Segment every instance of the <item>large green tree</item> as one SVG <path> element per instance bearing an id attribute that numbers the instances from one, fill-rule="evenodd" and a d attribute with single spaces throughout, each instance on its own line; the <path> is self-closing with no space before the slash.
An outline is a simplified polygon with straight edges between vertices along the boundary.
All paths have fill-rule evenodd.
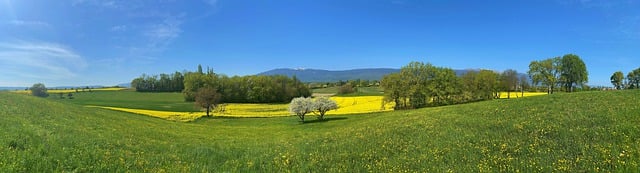
<path id="1" fill-rule="evenodd" d="M 456 75 L 455 71 L 450 68 L 436 67 L 435 70 L 436 74 L 431 85 L 433 85 L 434 90 L 431 90 L 432 94 L 432 106 L 446 105 L 458 103 L 464 101 L 456 100 L 456 96 L 460 95 L 462 91 L 460 79 Z"/>
<path id="2" fill-rule="evenodd" d="M 563 86 L 567 92 L 572 92 L 574 87 L 577 86 L 583 87 L 588 81 L 588 72 L 585 64 L 581 58 L 577 55 L 571 54 L 567 54 L 562 57 L 560 70 L 561 76 L 561 82 Z"/>
<path id="3" fill-rule="evenodd" d="M 610 80 L 612 84 L 615 88 L 619 90 L 623 88 L 624 84 L 624 74 L 620 71 L 616 71 L 618 72 L 614 72 L 610 78 Z"/>
<path id="4" fill-rule="evenodd" d="M 214 88 L 207 86 L 208 87 L 199 88 L 195 95 L 195 104 L 200 107 L 206 109 L 206 116 L 209 117 L 212 110 L 216 108 L 220 101 L 220 94 Z"/>
<path id="5" fill-rule="evenodd" d="M 41 83 L 37 83 L 33 85 L 33 86 L 29 88 L 33 96 L 42 97 L 48 97 L 49 95 L 47 91 L 47 89 L 45 85 Z"/>
<path id="6" fill-rule="evenodd" d="M 466 101 L 461 99 L 462 87 L 463 86 L 460 80 L 452 69 L 439 67 L 434 66 L 428 63 L 416 62 L 412 62 L 401 68 L 400 72 L 386 75 L 381 82 L 381 85 L 385 91 L 385 101 L 392 101 L 396 103 L 395 109 L 400 109 L 419 108 L 429 106 L 435 106 L 452 104 Z"/>
<path id="7" fill-rule="evenodd" d="M 462 96 L 463 102 L 467 101 L 488 100 L 492 99 L 497 98 L 498 94 L 500 90 L 499 83 L 499 74 L 493 71 L 489 70 L 469 70 L 461 76 L 461 85 L 463 85 L 461 94 Z"/>
<path id="8" fill-rule="evenodd" d="M 202 73 L 198 72 L 189 72 L 185 74 L 184 79 L 184 87 L 183 91 L 182 91 L 186 102 L 187 101 L 195 101 L 195 96 L 199 88 L 205 87 L 207 85 L 215 88 L 212 83 L 212 80 L 213 76 L 208 76 Z"/>
<path id="9" fill-rule="evenodd" d="M 530 86 L 529 82 L 529 78 L 525 75 L 520 75 L 519 83 L 519 87 L 521 92 L 521 96 L 524 97 L 524 91 L 528 89 Z"/>
<path id="10" fill-rule="evenodd" d="M 518 74 L 516 70 L 510 69 L 506 69 L 501 75 L 501 83 L 502 89 L 507 91 L 507 98 L 510 98 L 510 92 L 515 90 L 517 88 L 518 84 Z"/>
<path id="11" fill-rule="evenodd" d="M 528 74 L 532 81 L 533 85 L 541 84 L 547 87 L 547 94 L 553 94 L 554 90 L 558 83 L 560 78 L 560 71 L 561 57 L 554 57 L 556 58 L 551 58 L 543 60 L 537 61 L 532 61 L 529 66 Z"/>
<path id="12" fill-rule="evenodd" d="M 409 86 L 405 83 L 409 81 L 403 80 L 401 73 L 393 73 L 384 76 L 381 81 L 380 85 L 384 90 L 384 94 L 385 102 L 394 102 L 395 104 L 394 109 L 398 110 L 399 109 L 408 108 L 407 97 L 407 91 Z"/>
<path id="13" fill-rule="evenodd" d="M 640 88 L 640 68 L 638 68 L 634 70 L 630 72 L 629 72 L 627 76 L 628 88 L 633 89 L 635 89 Z"/>

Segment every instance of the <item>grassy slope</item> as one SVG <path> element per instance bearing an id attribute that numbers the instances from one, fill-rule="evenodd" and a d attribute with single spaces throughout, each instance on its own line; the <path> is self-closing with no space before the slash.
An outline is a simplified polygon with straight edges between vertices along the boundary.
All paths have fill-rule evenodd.
<path id="1" fill-rule="evenodd" d="M 317 172 L 358 172 L 370 170 L 378 172 L 397 172 L 405 170 L 423 172 L 441 172 L 449 170 L 458 172 L 497 171 L 534 171 L 538 172 L 565 171 L 614 171 L 637 172 L 640 160 L 640 118 L 640 91 L 622 91 L 618 92 L 591 92 L 564 94 L 508 100 L 498 100 L 443 107 L 350 116 L 330 116 L 330 121 L 304 124 L 297 123 L 295 118 L 205 119 L 191 123 L 177 123 L 149 117 L 49 101 L 17 94 L 0 93 L 0 168 L 1 172 L 82 171 L 90 170 L 119 171 L 201 171 L 300 172 L 312 171 Z"/>
<path id="2" fill-rule="evenodd" d="M 57 101 L 69 102 L 84 105 L 106 106 L 117 107 L 154 110 L 169 111 L 184 112 L 199 111 L 192 102 L 185 102 L 182 93 L 165 93 L 136 92 L 134 91 L 128 90 L 126 91 L 111 91 L 89 92 L 83 92 L 74 94 L 74 99 L 60 99 L 55 95 L 50 96 L 49 99 L 53 99 Z"/>

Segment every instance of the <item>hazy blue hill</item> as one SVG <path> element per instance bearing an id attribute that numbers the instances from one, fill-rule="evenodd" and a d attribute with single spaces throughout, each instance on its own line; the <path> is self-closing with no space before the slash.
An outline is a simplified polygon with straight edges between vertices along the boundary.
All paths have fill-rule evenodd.
<path id="1" fill-rule="evenodd" d="M 258 75 L 283 75 L 291 77 L 296 76 L 300 80 L 304 82 L 333 82 L 341 80 L 345 81 L 348 80 L 354 80 L 358 79 L 365 80 L 379 80 L 385 75 L 399 71 L 399 69 L 383 68 L 377 68 L 359 69 L 347 70 L 335 71 L 315 69 L 294 69 L 282 68 L 268 71 L 257 74 Z"/>
<path id="2" fill-rule="evenodd" d="M 24 90 L 25 88 L 29 88 L 27 87 L 0 87 L 0 90 Z"/>

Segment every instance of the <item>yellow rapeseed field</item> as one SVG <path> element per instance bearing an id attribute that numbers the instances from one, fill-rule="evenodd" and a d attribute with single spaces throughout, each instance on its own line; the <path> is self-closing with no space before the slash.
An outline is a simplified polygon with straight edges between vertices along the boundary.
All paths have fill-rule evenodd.
<path id="1" fill-rule="evenodd" d="M 524 92 L 524 97 L 534 96 L 545 95 L 548 93 L 544 92 Z M 510 98 L 519 98 L 523 97 L 521 92 L 510 92 Z M 500 98 L 507 98 L 508 94 L 507 92 L 500 92 Z"/>
<path id="2" fill-rule="evenodd" d="M 214 113 L 215 116 L 236 117 L 274 117 L 289 116 L 290 114 L 288 111 L 288 104 L 250 104 L 232 103 L 228 103 L 230 104 L 225 104 Z M 220 109 L 224 109 L 224 111 L 220 111 Z"/>
<path id="3" fill-rule="evenodd" d="M 220 106 L 216 111 L 212 113 L 214 116 L 235 117 L 274 117 L 291 116 L 291 114 L 288 110 L 288 104 L 251 104 L 229 103 Z M 361 96 L 357 97 L 330 97 L 338 103 L 339 109 L 330 111 L 325 115 L 337 115 L 352 114 L 367 113 L 393 110 L 393 104 L 386 104 L 383 108 L 382 105 L 383 96 Z M 183 112 L 161 111 L 140 109 L 120 108 L 116 107 L 90 106 L 91 107 L 96 107 L 145 115 L 176 121 L 181 121 L 185 122 L 192 121 L 205 115 L 205 112 Z M 313 112 L 307 115 L 314 115 Z"/>
<path id="4" fill-rule="evenodd" d="M 204 112 L 178 112 L 164 111 L 146 110 L 142 109 L 120 108 L 116 107 L 96 106 L 86 106 L 89 107 L 95 107 L 99 108 L 115 110 L 120 111 L 127 112 L 144 115 L 161 118 L 169 120 L 176 121 L 187 122 L 192 121 L 206 115 Z"/>
<path id="5" fill-rule="evenodd" d="M 331 97 L 331 99 L 337 102 L 339 107 L 338 109 L 327 112 L 327 115 L 335 115 L 352 114 L 367 113 L 393 110 L 394 103 L 385 104 L 384 107 L 382 106 L 383 100 L 383 96 L 360 96 L 356 97 Z"/>

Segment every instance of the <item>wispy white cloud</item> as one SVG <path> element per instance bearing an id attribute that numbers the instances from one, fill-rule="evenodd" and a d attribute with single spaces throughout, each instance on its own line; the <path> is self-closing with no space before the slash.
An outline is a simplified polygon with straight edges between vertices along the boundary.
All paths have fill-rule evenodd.
<path id="1" fill-rule="evenodd" d="M 630 0 L 618 0 L 620 1 L 610 0 L 557 0 L 560 4 L 575 6 L 587 9 L 592 10 L 598 14 L 602 15 L 611 22 L 616 23 L 610 27 L 610 32 L 625 39 L 640 39 L 640 14 L 637 7 L 640 7 L 640 1 Z"/>
<path id="2" fill-rule="evenodd" d="M 7 67 L 0 72 L 1 76 L 9 75 L 22 77 L 26 80 L 39 79 L 45 79 L 54 80 L 71 78 L 77 76 L 79 71 L 80 71 L 88 66 L 84 58 L 72 50 L 63 45 L 53 43 L 39 42 L 33 42 L 17 41 L 19 42 L 4 43 L 0 43 L 0 66 Z"/>
<path id="3" fill-rule="evenodd" d="M 579 0 L 579 3 L 585 7 L 594 8 L 613 9 L 626 6 L 631 4 L 634 2 L 630 1 L 620 0 L 619 1 L 615 0 Z"/>
<path id="4" fill-rule="evenodd" d="M 122 50 L 123 52 L 114 55 L 108 62 L 117 63 L 125 63 L 146 64 L 155 62 L 167 48 L 171 46 L 180 36 L 184 31 L 182 26 L 184 22 L 189 22 L 189 18 L 187 18 L 187 12 L 192 12 L 187 9 L 176 8 L 158 9 L 157 6 L 175 6 L 175 3 L 184 3 L 180 1 L 170 0 L 157 0 L 153 1 L 139 0 L 108 0 L 104 1 L 98 0 L 75 0 L 72 5 L 81 6 L 90 6 L 111 14 L 115 13 L 118 18 L 123 20 L 115 24 L 109 25 L 105 30 L 112 33 L 111 38 L 117 50 Z M 204 2 L 206 6 L 216 6 L 218 0 L 201 0 L 197 2 Z"/>
<path id="5" fill-rule="evenodd" d="M 640 39 L 640 15 L 638 16 L 629 16 L 624 18 L 620 20 L 619 25 L 620 26 L 616 29 L 622 34 L 625 36 L 635 39 Z"/>
<path id="6" fill-rule="evenodd" d="M 128 29 L 127 25 L 115 25 L 117 26 L 113 26 L 108 30 L 115 32 L 123 32 L 127 30 Z"/>
<path id="7" fill-rule="evenodd" d="M 128 1 L 107 0 L 74 0 L 71 2 L 72 6 L 87 5 L 95 6 L 99 7 L 110 8 L 116 9 L 124 7 L 124 3 Z"/>
<path id="8" fill-rule="evenodd" d="M 204 2 L 210 6 L 215 7 L 217 6 L 218 2 L 218 0 L 203 0 Z"/>
<path id="9" fill-rule="evenodd" d="M 9 24 L 18 26 L 33 27 L 50 27 L 51 25 L 49 23 L 41 21 L 35 21 L 17 20 L 12 20 L 8 22 Z"/>
<path id="10" fill-rule="evenodd" d="M 178 16 L 171 16 L 166 18 L 158 23 L 152 24 L 147 27 L 147 30 L 143 31 L 143 35 L 147 37 L 149 41 L 147 47 L 155 51 L 158 50 L 163 50 L 167 46 L 175 39 L 179 37 L 182 32 L 181 26 L 182 22 L 181 18 L 185 15 L 180 15 Z"/>

